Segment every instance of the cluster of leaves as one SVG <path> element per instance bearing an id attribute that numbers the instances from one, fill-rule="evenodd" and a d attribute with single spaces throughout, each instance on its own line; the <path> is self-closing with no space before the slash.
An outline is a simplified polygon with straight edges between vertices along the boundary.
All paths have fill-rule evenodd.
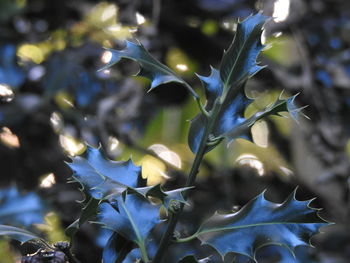
<path id="1" fill-rule="evenodd" d="M 249 128 L 262 118 L 272 115 L 278 115 L 284 111 L 288 111 L 293 119 L 297 120 L 301 109 L 295 106 L 295 96 L 285 99 L 279 98 L 276 102 L 248 118 L 244 118 L 244 110 L 251 101 L 244 93 L 244 87 L 247 80 L 263 68 L 256 63 L 257 57 L 264 47 L 260 40 L 262 29 L 268 17 L 256 14 L 239 23 L 235 38 L 228 50 L 224 53 L 219 70 L 213 69 L 209 77 L 198 76 L 205 87 L 207 103 L 203 106 L 199 96 L 190 86 L 170 69 L 153 58 L 140 43 L 128 42 L 123 50 L 111 50 L 112 59 L 105 69 L 125 58 L 138 62 L 141 68 L 138 75 L 151 79 L 151 89 L 169 82 L 176 82 L 185 86 L 197 102 L 201 111 L 191 123 L 189 135 L 189 145 L 196 158 L 186 187 L 166 191 L 159 185 L 147 186 L 141 174 L 141 168 L 134 165 L 131 160 L 124 162 L 111 161 L 103 157 L 99 149 L 88 147 L 85 157 L 74 157 L 69 165 L 74 172 L 72 179 L 82 185 L 82 190 L 87 196 L 80 218 L 67 228 L 66 232 L 72 239 L 81 225 L 93 217 L 97 218 L 95 222 L 113 231 L 103 252 L 103 261 L 108 263 L 120 262 L 127 263 L 141 260 L 145 263 L 158 258 L 160 253 L 165 253 L 161 248 L 165 241 L 158 238 L 156 233 L 163 235 L 166 229 L 173 231 L 176 225 L 171 226 L 170 219 L 174 214 L 180 213 L 186 203 L 187 192 L 192 188 L 199 165 L 205 153 L 213 149 L 225 138 L 230 142 L 239 137 L 250 138 Z M 329 224 L 318 216 L 317 210 L 309 207 L 310 201 L 296 201 L 294 192 L 281 205 L 266 200 L 263 193 L 251 201 L 237 212 L 225 214 L 216 213 L 204 222 L 193 235 L 185 237 L 176 237 L 174 243 L 185 243 L 196 239 L 201 241 L 202 245 L 208 245 L 215 249 L 220 256 L 214 261 L 220 262 L 225 260 L 227 256 L 233 253 L 239 255 L 235 257 L 235 262 L 246 262 L 250 259 L 256 259 L 256 252 L 261 248 L 271 244 L 283 246 L 293 254 L 298 246 L 309 245 L 310 239 L 323 226 Z M 1 233 L 24 242 L 39 238 L 24 230 L 2 225 Z M 197 262 L 196 256 L 184 249 L 178 259 L 168 259 L 174 262 L 182 258 L 182 262 Z M 287 253 L 281 252 L 282 260 L 287 260 L 288 256 L 282 257 Z M 161 211 L 165 212 L 164 221 L 160 215 Z"/>

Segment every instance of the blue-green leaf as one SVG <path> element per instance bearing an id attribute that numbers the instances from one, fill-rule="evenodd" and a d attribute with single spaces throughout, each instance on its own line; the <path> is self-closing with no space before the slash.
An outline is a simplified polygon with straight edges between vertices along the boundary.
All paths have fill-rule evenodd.
<path id="1" fill-rule="evenodd" d="M 209 112 L 213 110 L 214 102 L 220 102 L 221 105 L 217 115 L 210 135 L 217 138 L 233 130 L 238 129 L 238 126 L 246 120 L 243 115 L 245 109 L 252 101 L 244 95 L 244 87 L 247 79 L 257 73 L 262 67 L 257 65 L 256 60 L 259 54 L 264 47 L 261 43 L 261 35 L 263 26 L 268 18 L 260 14 L 249 17 L 238 25 L 236 34 L 234 39 L 228 50 L 224 52 L 219 71 L 211 67 L 211 74 L 207 77 L 199 76 L 206 91 L 207 102 L 205 109 Z M 197 152 L 204 133 L 204 128 L 208 125 L 206 116 L 201 112 L 192 120 L 190 129 L 188 142 L 193 153 Z M 249 133 L 241 133 L 236 137 L 250 138 Z M 215 147 L 208 147 L 208 151 Z"/>
<path id="2" fill-rule="evenodd" d="M 214 123 L 212 134 L 215 138 L 221 136 L 235 129 L 246 120 L 243 115 L 245 108 L 253 101 L 246 97 L 243 88 L 244 84 L 240 84 L 240 92 L 236 94 L 232 92 L 227 93 Z M 207 101 L 206 108 L 207 111 L 211 111 L 214 105 L 215 100 L 220 99 L 223 95 L 223 89 L 224 85 L 220 78 L 219 71 L 214 68 L 211 68 L 211 74 L 207 77 L 199 76 L 206 90 Z M 201 112 L 191 122 L 188 142 L 193 153 L 196 153 L 198 149 L 204 132 L 204 128 L 207 124 L 207 119 Z M 245 138 L 250 134 L 244 133 L 236 137 L 241 137 Z"/>
<path id="3" fill-rule="evenodd" d="M 288 112 L 292 119 L 298 123 L 301 115 L 307 118 L 308 117 L 301 112 L 307 106 L 301 107 L 297 107 L 295 103 L 295 98 L 299 95 L 297 94 L 286 99 L 282 99 L 281 96 L 273 103 L 265 108 L 264 110 L 257 112 L 250 117 L 246 119 L 241 123 L 237 126 L 230 130 L 230 131 L 223 134 L 228 140 L 229 144 L 234 138 L 245 136 L 242 138 L 250 139 L 250 128 L 258 121 L 269 116 L 275 115 L 278 116 L 282 116 L 281 113 L 284 112 Z"/>
<path id="4" fill-rule="evenodd" d="M 144 243 L 150 232 L 156 225 L 160 223 L 159 212 L 159 206 L 151 204 L 148 200 L 141 196 L 136 194 L 134 195 L 126 195 L 120 196 L 116 202 L 112 203 L 102 203 L 100 206 L 99 220 L 105 227 L 118 233 L 125 238 L 134 242 L 140 247 L 145 245 Z"/>
<path id="5" fill-rule="evenodd" d="M 145 77 L 151 80 L 151 90 L 160 85 L 171 82 L 176 82 L 182 84 L 197 98 L 197 94 L 189 87 L 189 85 L 174 72 L 169 68 L 154 58 L 144 47 L 141 43 L 134 43 L 126 40 L 126 47 L 121 50 L 107 49 L 112 53 L 112 57 L 109 63 L 100 70 L 106 69 L 112 66 L 117 63 L 123 58 L 129 59 L 137 62 L 140 66 L 140 70 L 136 75 Z"/>
<path id="6" fill-rule="evenodd" d="M 224 84 L 224 89 L 228 89 L 232 88 L 237 89 L 239 85 L 236 85 L 245 79 L 252 76 L 264 67 L 257 65 L 256 60 L 259 54 L 264 47 L 261 43 L 261 35 L 263 26 L 268 19 L 268 17 L 259 13 L 255 15 L 250 16 L 242 22 L 238 24 L 236 33 L 233 41 L 228 50 L 224 52 L 220 67 L 220 76 Z"/>
<path id="7" fill-rule="evenodd" d="M 86 155 L 86 158 L 78 156 L 72 158 L 72 162 L 68 164 L 74 173 L 72 176 L 75 181 L 79 182 L 90 195 L 96 199 L 102 199 L 113 190 L 113 192 L 121 194 L 129 187 L 136 187 L 140 178 L 141 167 L 135 166 L 131 160 L 124 162 L 119 162 L 105 159 L 99 149 L 88 147 Z M 105 183 L 106 181 L 114 183 L 112 184 Z"/>
<path id="8" fill-rule="evenodd" d="M 100 150 L 92 147 L 88 146 L 86 158 L 80 157 L 73 157 L 72 162 L 68 164 L 74 172 L 72 178 L 81 184 L 86 191 L 95 199 L 106 199 L 111 200 L 116 199 L 127 190 L 132 193 L 134 192 L 146 197 L 152 196 L 161 200 L 165 207 L 168 208 L 171 201 L 176 200 L 185 204 L 185 201 L 182 196 L 182 192 L 191 189 L 191 187 L 187 187 L 164 192 L 160 185 L 150 186 L 144 186 L 144 180 L 141 175 L 141 167 L 135 166 L 131 160 L 124 162 L 118 162 L 106 159 L 102 154 Z"/>
<path id="9" fill-rule="evenodd" d="M 209 245 L 216 249 L 222 257 L 231 252 L 238 253 L 249 257 L 255 259 L 256 250 L 264 246 L 273 244 L 283 246 L 293 252 L 296 247 L 302 245 L 309 245 L 310 239 L 314 234 L 318 233 L 320 227 L 330 224 L 319 217 L 317 210 L 309 207 L 310 201 L 297 201 L 295 198 L 295 191 L 283 204 L 274 203 L 265 199 L 264 192 L 251 201 L 238 212 L 230 214 L 222 214 L 216 213 L 202 224 L 198 231 L 193 235 L 200 239 L 202 243 Z"/>

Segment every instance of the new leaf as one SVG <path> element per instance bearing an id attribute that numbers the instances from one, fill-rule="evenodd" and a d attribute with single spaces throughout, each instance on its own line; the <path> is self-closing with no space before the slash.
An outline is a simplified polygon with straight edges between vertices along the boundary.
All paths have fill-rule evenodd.
<path id="1" fill-rule="evenodd" d="M 220 70 L 211 67 L 211 74 L 207 77 L 198 75 L 205 89 L 207 101 L 205 109 L 208 113 L 207 115 L 202 113 L 198 114 L 191 122 L 188 141 L 190 147 L 193 153 L 197 153 L 203 138 L 205 129 L 209 124 L 209 118 L 213 119 L 213 124 L 210 131 L 210 136 L 217 140 L 224 137 L 227 138 L 229 143 L 236 138 L 243 138 L 251 140 L 250 129 L 255 122 L 270 115 L 278 115 L 283 111 L 288 111 L 293 119 L 298 120 L 299 113 L 304 108 L 297 108 L 294 103 L 296 95 L 285 100 L 280 98 L 272 105 L 267 107 L 264 111 L 258 112 L 248 119 L 244 117 L 245 108 L 253 101 L 245 95 L 244 87 L 247 80 L 264 67 L 258 66 L 256 60 L 263 47 L 261 40 L 262 28 L 268 18 L 260 14 L 256 14 L 239 23 L 235 37 L 229 49 L 225 52 L 221 63 Z M 214 148 L 216 144 L 207 146 L 206 151 L 209 151 Z"/>

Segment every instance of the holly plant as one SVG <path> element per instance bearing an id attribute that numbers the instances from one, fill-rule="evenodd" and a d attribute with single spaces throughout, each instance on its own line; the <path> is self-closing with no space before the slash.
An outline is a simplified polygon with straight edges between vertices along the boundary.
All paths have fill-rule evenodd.
<path id="1" fill-rule="evenodd" d="M 232 43 L 223 55 L 219 69 L 212 68 L 209 76 L 198 76 L 205 90 L 206 101 L 204 105 L 200 97 L 190 85 L 169 68 L 154 58 L 141 43 L 127 41 L 124 49 L 120 50 L 109 49 L 112 55 L 111 61 L 102 69 L 110 68 L 122 59 L 133 60 L 141 66 L 138 75 L 151 79 L 151 90 L 165 83 L 176 82 L 186 88 L 198 104 L 199 112 L 191 122 L 188 138 L 188 144 L 195 157 L 186 183 L 182 188 L 165 190 L 161 185 L 148 186 L 142 176 L 141 167 L 137 166 L 130 160 L 123 162 L 113 161 L 104 157 L 102 150 L 89 146 L 84 156 L 72 157 L 68 165 L 73 172 L 72 181 L 79 182 L 86 197 L 80 217 L 66 229 L 66 234 L 73 240 L 76 233 L 83 224 L 88 221 L 110 230 L 110 236 L 103 252 L 103 263 L 118 263 L 141 262 L 145 263 L 178 262 L 243 262 L 256 261 L 256 253 L 260 248 L 272 245 L 278 246 L 281 262 L 299 262 L 294 256 L 297 247 L 310 245 L 310 238 L 318 232 L 321 227 L 329 224 L 318 215 L 318 210 L 310 207 L 310 201 L 298 201 L 295 197 L 295 191 L 281 204 L 266 200 L 263 192 L 254 198 L 238 211 L 230 213 L 216 213 L 204 221 L 193 233 L 177 227 L 179 218 L 185 207 L 189 205 L 187 199 L 190 191 L 196 191 L 195 182 L 200 165 L 205 155 L 223 142 L 229 143 L 238 138 L 251 139 L 250 129 L 257 121 L 272 115 L 278 115 L 282 112 L 287 112 L 297 122 L 302 110 L 295 105 L 295 96 L 286 99 L 280 98 L 248 118 L 244 117 L 244 111 L 253 100 L 245 95 L 244 87 L 249 79 L 265 67 L 257 64 L 257 58 L 264 47 L 261 42 L 261 36 L 264 25 L 269 18 L 259 13 L 247 18 L 239 23 Z M 47 244 L 43 239 L 25 230 L 1 224 L 0 233 L 23 242 L 34 240 Z M 66 255 L 67 261 L 78 262 L 67 247 L 58 246 Z M 198 246 L 208 246 L 209 256 L 198 252 Z M 177 250 L 176 257 L 172 252 Z"/>

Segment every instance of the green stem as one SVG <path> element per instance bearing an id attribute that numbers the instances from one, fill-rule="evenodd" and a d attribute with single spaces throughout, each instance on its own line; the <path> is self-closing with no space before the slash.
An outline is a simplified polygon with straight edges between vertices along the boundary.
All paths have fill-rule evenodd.
<path id="1" fill-rule="evenodd" d="M 196 233 L 192 235 L 184 238 L 179 238 L 174 241 L 177 243 L 183 243 L 191 241 L 196 238 L 197 238 L 197 233 Z"/>
<path id="2" fill-rule="evenodd" d="M 149 261 L 149 260 L 146 248 L 144 242 L 142 242 L 139 244 L 138 245 L 140 249 L 142 259 L 144 263 L 148 263 Z"/>
<path id="3" fill-rule="evenodd" d="M 208 112 L 207 121 L 204 132 L 202 136 L 199 148 L 197 152 L 191 169 L 186 183 L 186 187 L 193 187 L 199 170 L 200 165 L 208 148 L 208 144 L 209 136 L 212 132 L 213 129 L 222 104 L 220 99 L 217 99 L 212 110 L 213 111 Z M 170 219 L 166 230 L 160 242 L 160 244 L 156 254 L 152 262 L 155 263 L 161 263 L 165 252 L 167 249 L 173 236 L 174 231 L 178 221 L 180 215 L 183 210 L 184 204 L 181 204 L 180 210 L 176 214 L 169 212 Z M 187 191 L 183 193 L 184 200 L 186 200 L 188 196 Z"/>

